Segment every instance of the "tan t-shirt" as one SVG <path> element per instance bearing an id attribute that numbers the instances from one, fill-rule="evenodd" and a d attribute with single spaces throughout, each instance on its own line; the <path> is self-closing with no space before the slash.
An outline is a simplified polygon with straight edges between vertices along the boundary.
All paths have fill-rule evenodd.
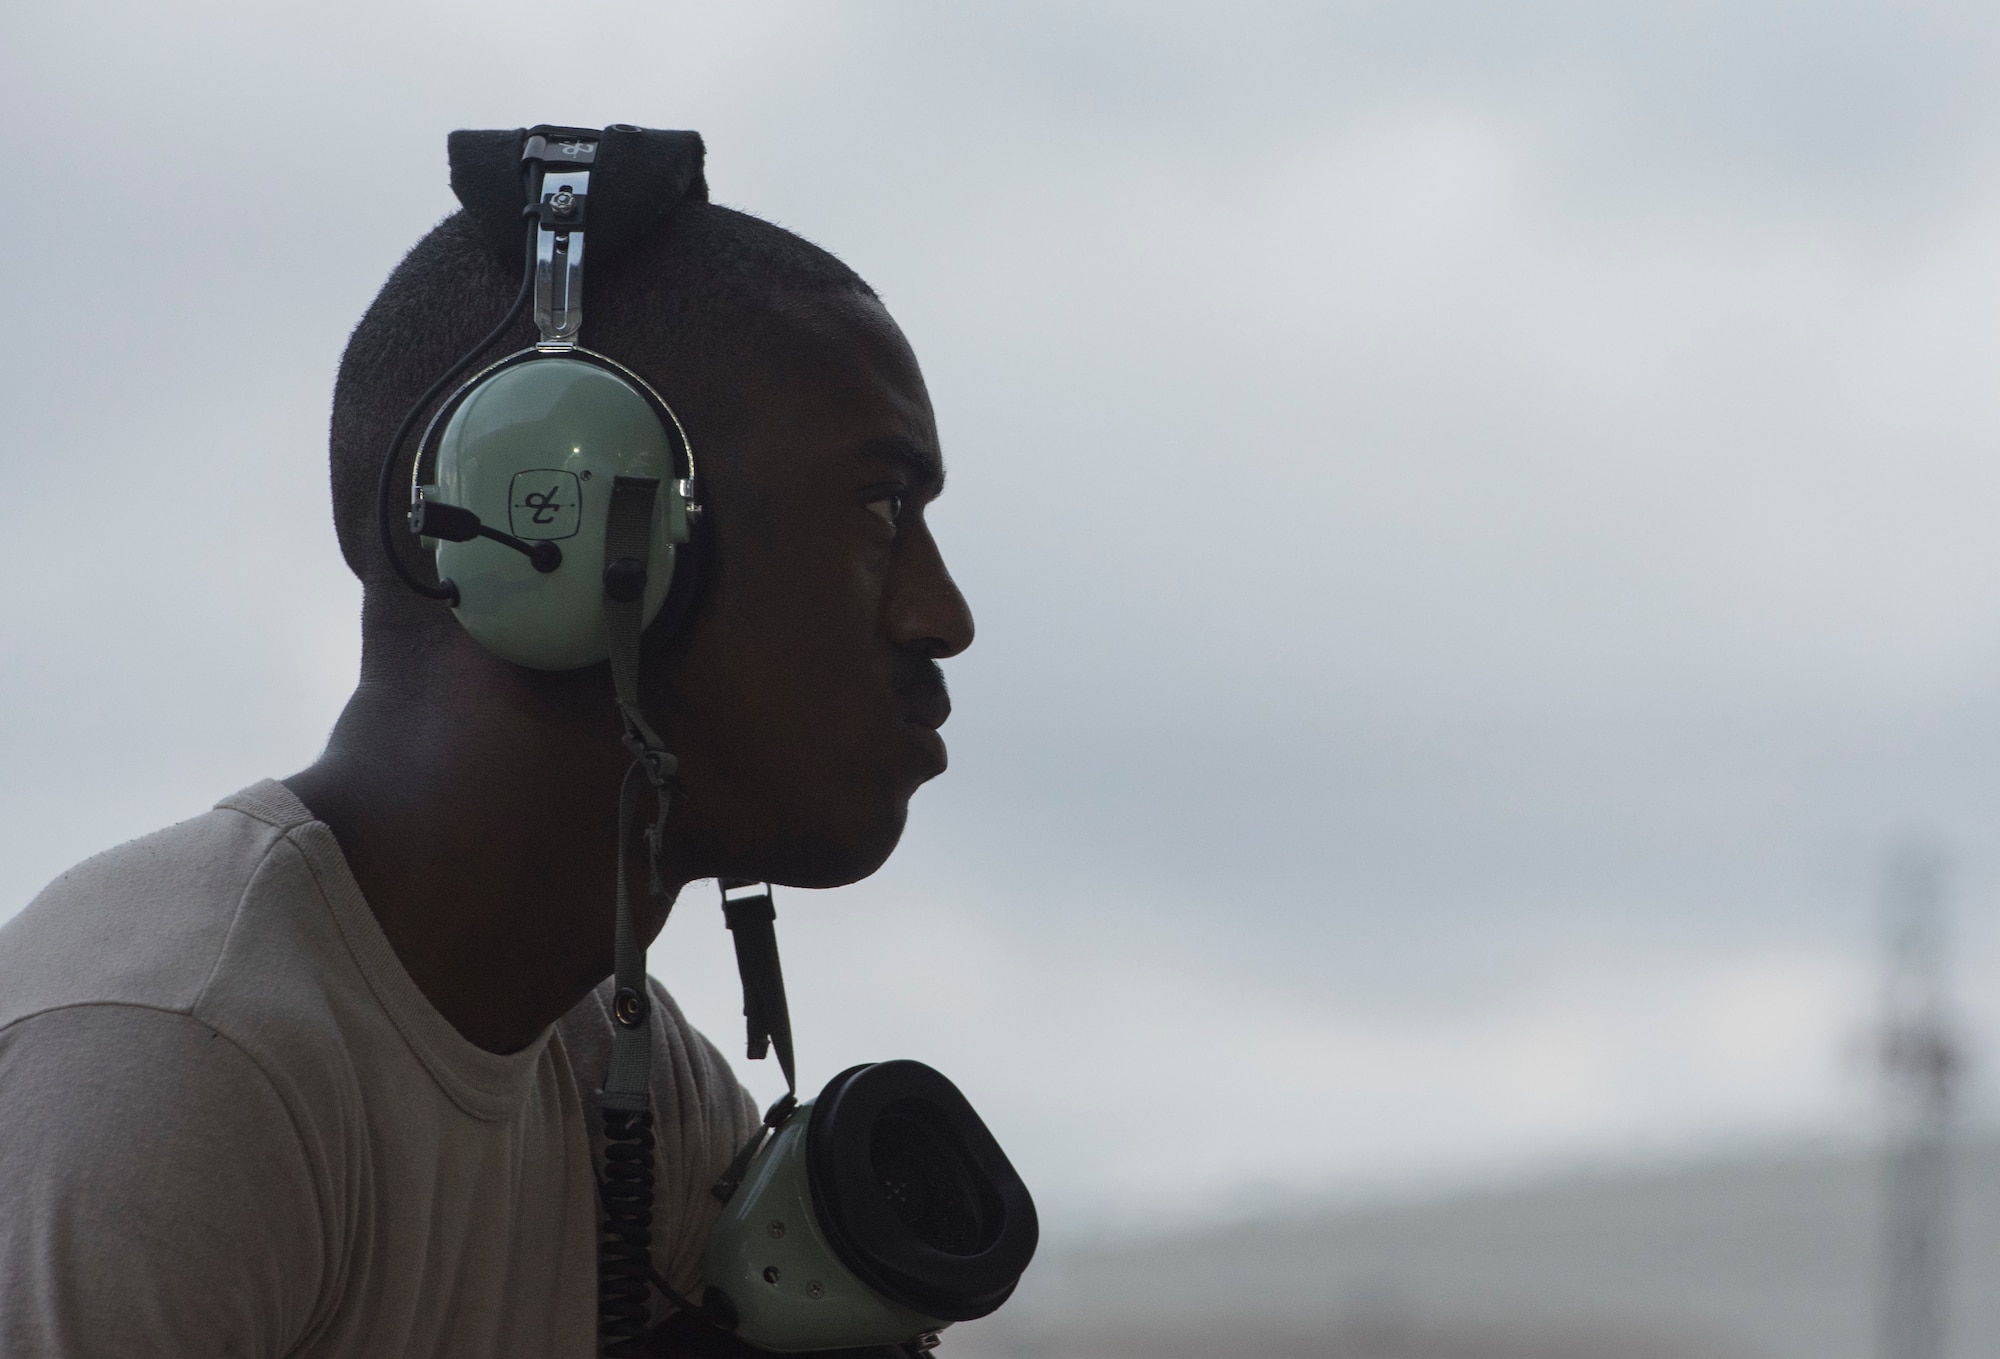
<path id="1" fill-rule="evenodd" d="M 526 1050 L 502 1056 L 474 1047 L 432 1008 L 391 951 L 331 835 L 282 784 L 265 781 L 181 825 L 110 851 L 67 872 L 0 931 L 0 1356 L 312 1357 L 586 1356 L 594 1352 L 596 1276 L 593 1148 L 583 1095 L 599 1083 L 608 1051 L 608 982 Z M 681 1292 L 698 1294 L 701 1247 L 718 1206 L 707 1190 L 756 1123 L 755 1109 L 722 1060 L 654 982 L 652 1089 L 659 1130 L 654 1263 Z"/>

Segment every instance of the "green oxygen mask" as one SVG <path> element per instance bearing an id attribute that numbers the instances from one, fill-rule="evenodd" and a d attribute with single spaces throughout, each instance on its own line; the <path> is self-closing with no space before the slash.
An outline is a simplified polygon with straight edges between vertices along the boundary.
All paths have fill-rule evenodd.
<path id="1" fill-rule="evenodd" d="M 924 1347 L 947 1324 L 988 1315 L 1010 1296 L 1037 1247 L 1038 1223 L 1031 1196 L 986 1127 L 956 1087 L 936 1070 L 911 1060 L 852 1067 L 834 1078 L 815 1099 L 797 1107 L 754 1156 L 711 1233 L 705 1259 L 707 1314 L 755 1347 L 782 1352 L 902 1343 Z"/>

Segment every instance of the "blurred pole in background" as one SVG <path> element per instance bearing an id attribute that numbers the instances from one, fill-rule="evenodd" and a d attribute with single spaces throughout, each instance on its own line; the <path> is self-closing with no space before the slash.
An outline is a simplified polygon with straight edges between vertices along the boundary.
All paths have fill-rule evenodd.
<path id="1" fill-rule="evenodd" d="M 1948 1290 L 1952 1118 L 1963 1057 L 1946 996 L 1947 949 L 1943 913 L 1944 858 L 1933 848 L 1910 845 L 1891 857 L 1886 878 L 1883 988 L 1879 1038 L 1885 1122 L 1885 1192 L 1883 1226 L 1882 1359 L 1944 1359 Z"/>

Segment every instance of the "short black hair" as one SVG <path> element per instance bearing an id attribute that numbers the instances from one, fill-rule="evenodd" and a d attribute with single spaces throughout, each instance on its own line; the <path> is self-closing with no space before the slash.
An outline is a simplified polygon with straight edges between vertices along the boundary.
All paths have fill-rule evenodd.
<path id="1" fill-rule="evenodd" d="M 841 292 L 876 298 L 870 286 L 832 254 L 795 234 L 751 215 L 702 201 L 687 201 L 618 258 L 585 268 L 585 344 L 627 364 L 654 383 L 680 415 L 726 411 L 749 347 L 782 297 Z M 395 581 L 378 540 L 376 497 L 382 460 L 397 425 L 426 388 L 501 320 L 519 289 L 523 265 L 498 258 L 467 213 L 460 211 L 441 221 L 398 264 L 352 333 L 339 365 L 329 434 L 333 518 L 343 557 L 367 590 Z M 489 354 L 492 359 L 532 344 L 536 332 L 526 317 Z M 421 423 L 400 456 L 411 457 Z"/>

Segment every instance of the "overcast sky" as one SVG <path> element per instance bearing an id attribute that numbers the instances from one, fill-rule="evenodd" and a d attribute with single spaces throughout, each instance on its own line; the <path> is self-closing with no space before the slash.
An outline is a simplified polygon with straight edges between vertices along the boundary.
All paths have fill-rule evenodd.
<path id="1" fill-rule="evenodd" d="M 3 357 L 8 590 L 0 594 L 0 918 L 75 859 L 310 762 L 355 676 L 357 600 L 325 513 L 323 433 L 343 339 L 400 253 L 450 208 L 443 140 L 450 128 L 623 121 L 704 132 L 713 195 L 831 247 L 877 286 L 925 362 L 953 470 L 935 528 L 980 622 L 975 648 L 951 665 L 953 771 L 920 796 L 902 854 L 867 884 L 779 900 L 806 1083 L 860 1060 L 911 1054 L 946 1069 L 988 1115 L 1059 1227 L 1233 1210 L 1280 1196 L 1863 1125 L 1867 1088 L 1849 1054 L 1869 1008 L 1879 860 L 1898 836 L 1929 835 L 1954 851 L 1960 992 L 1991 1053 L 2000 1043 L 2000 81 L 2000 10 L 1942 3 L 1091 4 L 584 4 L 67 4 L 0 13 L 0 107 L 14 145 Z M 709 896 L 688 895 L 653 964 L 720 1040 L 737 1032 L 727 942 Z"/>

